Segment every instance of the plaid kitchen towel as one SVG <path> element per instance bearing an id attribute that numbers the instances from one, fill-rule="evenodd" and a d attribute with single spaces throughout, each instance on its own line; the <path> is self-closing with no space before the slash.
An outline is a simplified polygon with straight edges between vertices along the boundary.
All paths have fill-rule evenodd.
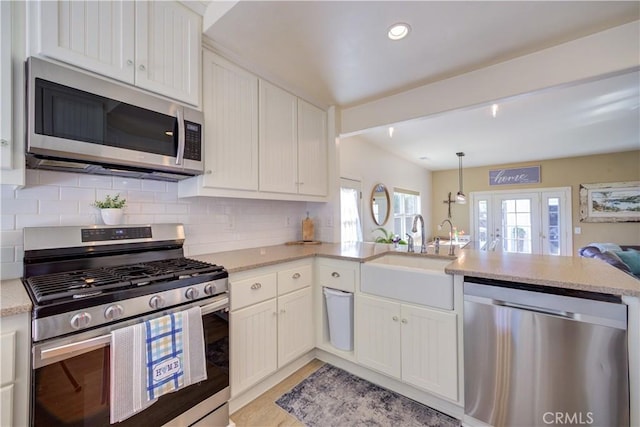
<path id="1" fill-rule="evenodd" d="M 146 337 L 146 347 L 147 395 L 149 401 L 178 389 L 184 385 L 183 330 L 183 317 L 182 312 L 167 315 L 151 320 L 145 321 Z"/>

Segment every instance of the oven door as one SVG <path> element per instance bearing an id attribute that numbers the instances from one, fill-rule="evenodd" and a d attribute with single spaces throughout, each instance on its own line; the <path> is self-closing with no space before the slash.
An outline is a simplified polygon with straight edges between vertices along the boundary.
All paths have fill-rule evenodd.
<path id="1" fill-rule="evenodd" d="M 33 346 L 34 366 L 32 386 L 32 426 L 110 426 L 109 398 L 110 394 L 110 331 L 139 322 L 139 318 L 108 328 L 102 328 L 92 333 L 79 334 L 75 341 L 65 338 Z M 122 422 L 118 426 L 166 425 L 177 426 L 191 424 L 215 411 L 215 416 L 220 418 L 219 423 L 207 425 L 228 426 L 228 408 L 226 403 L 229 397 L 229 353 L 228 296 L 202 306 L 207 370 L 207 380 L 197 383 L 161 397 L 154 405 Z M 188 308 L 197 304 L 193 304 L 145 316 L 145 320 Z"/>

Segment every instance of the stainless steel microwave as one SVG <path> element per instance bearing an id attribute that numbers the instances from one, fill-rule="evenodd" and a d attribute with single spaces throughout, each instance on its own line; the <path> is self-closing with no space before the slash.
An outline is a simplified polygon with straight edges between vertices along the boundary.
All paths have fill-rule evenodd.
<path id="1" fill-rule="evenodd" d="M 115 175 L 174 181 L 203 173 L 203 116 L 201 112 L 133 88 L 31 56 L 27 62 L 27 167 L 98 174 Z"/>

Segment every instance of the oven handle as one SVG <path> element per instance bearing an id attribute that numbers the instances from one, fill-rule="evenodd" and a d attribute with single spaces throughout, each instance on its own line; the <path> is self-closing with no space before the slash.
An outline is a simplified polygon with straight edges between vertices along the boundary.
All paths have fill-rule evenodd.
<path id="1" fill-rule="evenodd" d="M 111 334 L 107 334 L 88 339 L 80 342 L 63 345 L 47 349 L 41 350 L 41 360 L 45 360 L 66 355 L 72 353 L 80 351 L 84 353 L 98 349 L 110 345 L 111 339 Z M 228 309 L 229 303 L 228 297 L 222 299 L 207 305 L 201 307 L 201 312 L 203 316 L 224 309 Z"/>
<path id="2" fill-rule="evenodd" d="M 77 343 L 72 343 L 48 349 L 41 350 L 40 360 L 45 360 L 62 356 L 79 351 L 86 352 L 92 351 L 109 345 L 111 341 L 111 334 L 91 338 Z"/>
<path id="3" fill-rule="evenodd" d="M 201 307 L 201 311 L 203 316 L 214 312 L 223 309 L 228 309 L 229 305 L 229 298 L 227 297 L 225 298 L 217 301 L 207 305 Z"/>

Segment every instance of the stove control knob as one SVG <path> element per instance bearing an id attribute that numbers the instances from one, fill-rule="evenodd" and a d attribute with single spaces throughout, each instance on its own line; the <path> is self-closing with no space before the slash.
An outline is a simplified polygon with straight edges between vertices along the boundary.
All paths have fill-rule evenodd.
<path id="1" fill-rule="evenodd" d="M 154 295 L 149 301 L 149 306 L 154 309 L 159 309 L 165 306 L 165 301 L 161 296 L 157 295 Z"/>
<path id="2" fill-rule="evenodd" d="M 190 287 L 185 291 L 185 297 L 188 299 L 192 300 L 197 298 L 199 294 L 199 292 L 197 289 Z"/>
<path id="3" fill-rule="evenodd" d="M 205 286 L 204 291 L 206 295 L 211 296 L 215 294 L 217 290 L 215 284 L 211 283 L 210 283 L 206 285 Z"/>
<path id="4" fill-rule="evenodd" d="M 119 304 L 114 304 L 116 305 L 111 305 L 106 308 L 104 314 L 105 319 L 111 321 L 119 319 L 123 314 L 124 310 L 123 306 Z"/>
<path id="5" fill-rule="evenodd" d="M 89 313 L 85 312 L 81 312 L 72 316 L 70 320 L 70 325 L 71 323 L 72 328 L 77 329 L 85 328 L 86 327 L 90 324 L 91 320 L 91 316 Z"/>

